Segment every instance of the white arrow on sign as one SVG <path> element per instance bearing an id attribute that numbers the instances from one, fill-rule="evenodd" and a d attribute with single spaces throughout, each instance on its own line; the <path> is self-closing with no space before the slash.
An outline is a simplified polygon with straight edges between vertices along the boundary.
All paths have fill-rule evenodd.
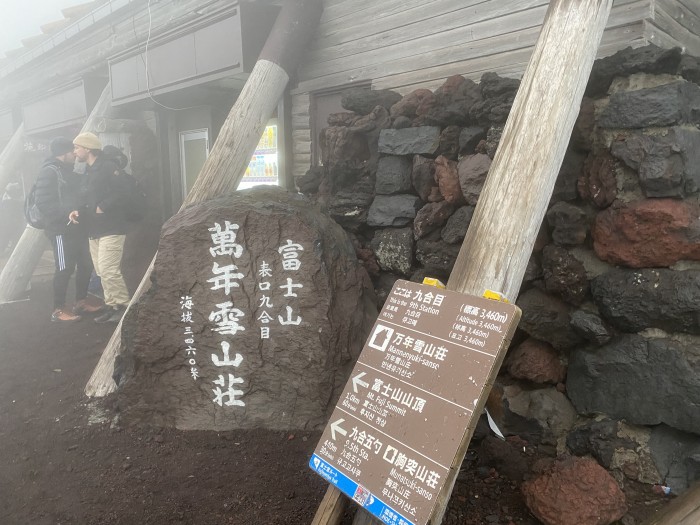
<path id="1" fill-rule="evenodd" d="M 347 431 L 341 427 L 339 425 L 345 421 L 345 419 L 341 418 L 336 421 L 332 423 L 331 424 L 330 429 L 331 427 L 332 438 L 335 442 L 336 438 L 336 431 L 344 436 L 347 436 Z"/>
<path id="2" fill-rule="evenodd" d="M 366 375 L 366 372 L 362 372 L 352 378 L 353 388 L 354 392 L 358 394 L 358 388 L 357 390 L 358 385 L 366 388 L 370 385 L 366 382 L 360 379 Z"/>

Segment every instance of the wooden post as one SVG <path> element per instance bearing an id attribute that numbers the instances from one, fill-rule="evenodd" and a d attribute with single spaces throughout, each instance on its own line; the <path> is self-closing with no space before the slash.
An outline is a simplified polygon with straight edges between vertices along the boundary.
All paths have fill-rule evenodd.
<path id="1" fill-rule="evenodd" d="M 583 95 L 604 29 L 614 0 L 551 0 L 544 23 L 503 132 L 501 140 L 465 239 L 447 285 L 448 289 L 479 296 L 487 289 L 501 292 L 510 302 L 516 299 L 537 234 L 546 211 L 580 106 Z M 429 523 L 436 525 L 441 523 L 460 467 L 473 433 L 473 427 L 466 433 L 450 471 L 445 488 L 438 496 L 435 509 Z M 358 516 L 358 523 L 365 523 L 366 516 Z M 500 355 L 496 362 L 501 362 L 505 355 Z"/>
<path id="2" fill-rule="evenodd" d="M 0 304 L 12 301 L 18 298 L 25 290 L 41 257 L 47 246 L 48 240 L 43 232 L 28 225 L 15 247 L 10 257 L 0 273 Z M 81 132 L 93 130 L 95 121 L 106 114 L 111 109 L 111 91 L 108 83 L 82 129 Z"/>
<path id="3" fill-rule="evenodd" d="M 43 231 L 27 226 L 16 244 L 10 257 L 4 266 L 0 275 L 0 304 L 11 302 L 20 298 L 26 291 L 34 270 L 45 251 L 49 247 L 49 242 Z"/>
<path id="4" fill-rule="evenodd" d="M 23 156 L 24 128 L 24 124 L 21 124 L 12 136 L 0 155 L 0 192 L 3 192 L 7 184 L 13 181 L 21 167 L 21 163 Z"/>
<path id="5" fill-rule="evenodd" d="M 323 499 L 316 512 L 312 525 L 338 525 L 342 518 L 344 511 L 347 506 L 347 501 L 344 495 L 338 490 L 331 486 L 326 492 Z"/>
<path id="6" fill-rule="evenodd" d="M 670 503 L 657 514 L 644 521 L 643 525 L 696 525 L 700 523 L 700 483 L 696 483 L 691 487 L 682 495 Z"/>
<path id="7" fill-rule="evenodd" d="M 243 176 L 263 132 L 287 86 L 290 77 L 295 70 L 305 47 L 319 21 L 323 8 L 323 0 L 289 0 L 284 3 L 257 62 L 223 125 L 211 151 L 203 166 L 193 187 L 183 203 L 183 207 L 235 191 Z M 98 364 L 86 386 L 85 393 L 89 396 L 102 396 L 113 392 L 116 387 L 112 379 L 114 359 L 121 345 L 120 326 L 118 326 L 104 351 Z M 129 307 L 140 298 L 140 290 L 147 290 L 153 263 L 130 302 Z"/>

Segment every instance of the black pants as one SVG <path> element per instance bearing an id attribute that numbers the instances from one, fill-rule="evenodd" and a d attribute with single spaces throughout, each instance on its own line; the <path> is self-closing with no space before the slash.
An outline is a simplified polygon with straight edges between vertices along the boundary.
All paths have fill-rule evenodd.
<path id="1" fill-rule="evenodd" d="M 54 308 L 60 308 L 65 305 L 68 286 L 71 276 L 76 269 L 76 301 L 86 298 L 89 283 L 93 269 L 93 264 L 90 256 L 88 238 L 83 232 L 75 231 L 64 234 L 45 232 L 52 244 L 55 263 L 55 272 L 53 280 L 54 294 Z"/>

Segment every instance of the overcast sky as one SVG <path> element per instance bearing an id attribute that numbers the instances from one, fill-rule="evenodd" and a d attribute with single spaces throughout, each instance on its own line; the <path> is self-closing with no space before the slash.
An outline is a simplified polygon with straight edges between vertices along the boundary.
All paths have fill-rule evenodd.
<path id="1" fill-rule="evenodd" d="M 4 56 L 5 51 L 22 46 L 21 40 L 41 33 L 40 25 L 63 18 L 60 9 L 82 3 L 87 0 L 0 0 L 2 7 L 0 11 L 0 56 Z"/>

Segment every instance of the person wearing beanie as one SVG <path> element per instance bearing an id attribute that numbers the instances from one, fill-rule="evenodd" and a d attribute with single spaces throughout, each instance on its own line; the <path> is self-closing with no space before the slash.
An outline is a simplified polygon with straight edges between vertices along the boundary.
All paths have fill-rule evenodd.
<path id="1" fill-rule="evenodd" d="M 80 320 L 80 313 L 89 313 L 99 309 L 86 301 L 89 282 L 93 271 L 93 266 L 89 251 L 87 230 L 79 225 L 70 223 L 69 216 L 71 211 L 84 205 L 87 196 L 85 178 L 73 171 L 74 158 L 72 141 L 64 137 L 58 137 L 50 142 L 51 157 L 46 160 L 37 176 L 35 196 L 37 206 L 48 221 L 44 231 L 52 246 L 55 265 L 55 271 L 53 279 L 54 299 L 54 308 L 51 318 L 54 322 L 74 322 Z M 71 276 L 76 272 L 75 287 L 75 295 L 76 303 L 72 311 L 66 307 L 67 290 Z"/>
<path id="2" fill-rule="evenodd" d="M 86 164 L 87 186 L 87 205 L 81 209 L 77 208 L 69 214 L 70 222 L 85 224 L 89 237 L 89 247 L 96 273 L 101 279 L 104 295 L 105 308 L 103 313 L 95 318 L 97 323 L 119 322 L 129 302 L 130 297 L 121 270 L 121 263 L 126 234 L 130 227 L 126 213 L 129 190 L 129 181 L 120 176 L 120 169 L 116 162 L 103 154 L 101 140 L 91 132 L 78 134 L 73 141 L 74 153 L 77 159 Z"/>
<path id="3" fill-rule="evenodd" d="M 91 150 L 96 151 L 102 150 L 102 144 L 99 138 L 94 134 L 90 132 L 84 132 L 75 137 L 72 143 L 74 147 L 75 146 L 81 147 L 87 150 Z"/>

